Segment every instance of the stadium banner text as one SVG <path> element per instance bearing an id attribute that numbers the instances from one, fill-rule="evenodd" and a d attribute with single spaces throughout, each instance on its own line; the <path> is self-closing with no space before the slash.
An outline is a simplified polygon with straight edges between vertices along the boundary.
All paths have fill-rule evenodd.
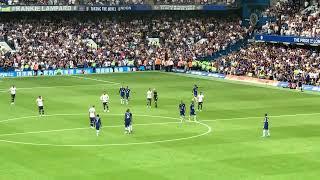
<path id="1" fill-rule="evenodd" d="M 316 46 L 320 45 L 320 38 L 312 38 L 296 36 L 285 36 L 271 35 L 267 35 L 257 34 L 259 35 L 255 35 L 255 40 L 259 42 L 268 42 L 275 43 L 273 42 L 280 43 L 284 43 L 297 44 L 312 45 L 316 45 Z"/>
<path id="2" fill-rule="evenodd" d="M 126 67 L 119 67 L 95 68 L 86 68 L 70 69 L 66 69 L 48 70 L 44 70 L 42 76 L 50 76 L 67 75 L 86 74 L 102 74 L 118 72 L 128 72 L 135 71 L 138 69 L 134 67 L 130 67 L 124 66 Z M 0 72 L 0 77 L 28 77 L 35 76 L 35 72 L 33 71 L 12 71 L 10 72 Z M 39 70 L 38 74 L 40 77 L 41 72 Z"/>
<path id="3" fill-rule="evenodd" d="M 125 6 L 81 6 L 79 9 L 79 11 L 85 11 L 104 12 L 108 12 L 125 11 L 143 11 L 152 10 L 152 7 L 149 5 L 129 5 Z"/>
<path id="4" fill-rule="evenodd" d="M 4 6 L 0 6 L 0 12 L 54 12 L 81 11 L 104 12 L 132 11 L 154 11 L 152 10 L 159 11 L 167 10 L 174 11 L 185 11 L 196 10 L 213 11 L 217 11 L 228 10 L 229 7 L 226 5 L 132 5 L 110 6 L 94 6 L 86 5 L 64 6 L 57 6 L 59 5 L 53 6 L 54 5 L 50 6 L 45 5 L 41 6 L 14 6 L 2 5 Z"/>

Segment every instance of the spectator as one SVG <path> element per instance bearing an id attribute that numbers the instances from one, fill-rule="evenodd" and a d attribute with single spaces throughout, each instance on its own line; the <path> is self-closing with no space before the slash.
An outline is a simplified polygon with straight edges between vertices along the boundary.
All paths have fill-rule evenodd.
<path id="1" fill-rule="evenodd" d="M 11 19 L 7 22 L 3 22 L 3 28 L 0 28 L 0 34 L 7 39 L 8 44 L 12 44 L 16 52 L 7 54 L 0 57 L 0 67 L 13 68 L 17 70 L 26 70 L 33 69 L 36 64 L 40 64 L 41 69 L 74 68 L 121 66 L 126 66 L 129 62 L 134 61 L 132 64 L 141 64 L 145 62 L 152 65 L 156 59 L 163 61 L 169 61 L 170 67 L 172 64 L 177 64 L 179 60 L 186 61 L 192 60 L 204 56 L 209 56 L 246 36 L 247 29 L 241 27 L 237 18 L 219 19 L 212 17 L 186 18 L 182 17 L 176 18 L 167 16 L 138 19 L 132 18 L 122 19 L 121 17 L 112 19 L 105 18 L 80 21 L 79 19 L 69 20 L 53 20 L 49 18 L 44 18 L 39 21 L 30 19 L 18 20 Z"/>
<path id="2" fill-rule="evenodd" d="M 257 78 L 275 80 L 296 83 L 301 80 L 305 84 L 315 85 L 319 83 L 320 63 L 320 55 L 319 51 L 314 51 L 306 48 L 296 47 L 291 47 L 280 45 L 258 44 L 252 44 L 244 49 L 242 49 L 238 52 L 233 53 L 219 59 L 215 63 L 216 69 L 221 73 L 233 75 L 256 77 Z"/>

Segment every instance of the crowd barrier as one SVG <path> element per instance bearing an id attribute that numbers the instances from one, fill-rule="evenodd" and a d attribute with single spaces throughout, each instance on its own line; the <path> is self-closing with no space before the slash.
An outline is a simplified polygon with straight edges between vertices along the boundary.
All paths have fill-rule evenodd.
<path id="1" fill-rule="evenodd" d="M 125 66 L 123 67 L 117 67 L 95 68 L 87 68 L 67 69 L 49 70 L 45 70 L 42 72 L 38 71 L 38 76 L 53 76 L 66 75 L 89 74 L 104 74 L 120 72 L 125 72 L 144 71 L 147 69 L 143 66 L 138 67 L 131 67 Z M 223 79 L 237 81 L 250 83 L 278 87 L 289 88 L 289 82 L 283 82 L 271 80 L 261 79 L 250 77 L 243 76 L 227 75 L 212 72 L 198 71 L 188 71 L 181 69 L 175 69 L 175 68 L 171 70 L 176 73 L 182 73 L 201 76 L 218 78 Z M 13 71 L 9 72 L 0 72 L 0 77 L 31 77 L 36 75 L 34 71 Z M 304 85 L 303 84 L 302 89 L 308 91 L 320 92 L 320 86 Z"/>
<path id="2" fill-rule="evenodd" d="M 40 76 L 48 76 L 67 75 L 86 74 L 102 74 L 118 72 L 128 72 L 140 70 L 138 71 L 144 71 L 146 67 L 142 66 L 138 68 L 134 67 L 123 66 L 125 67 L 116 67 L 96 68 L 87 68 L 67 69 L 62 69 L 50 70 L 38 71 L 37 73 L 33 71 L 16 71 L 4 72 L 0 72 L 0 77 L 21 77 Z"/>
<path id="3" fill-rule="evenodd" d="M 262 79 L 250 77 L 244 76 L 227 75 L 225 79 L 230 80 L 245 82 L 257 84 L 263 85 L 276 86 L 277 86 L 279 82 L 278 81 Z"/>
<path id="4" fill-rule="evenodd" d="M 211 72 L 195 71 L 189 71 L 178 69 L 173 69 L 173 72 L 178 73 L 183 73 L 201 76 L 212 77 L 223 79 L 236 81 L 250 83 L 262 85 L 272 86 L 276 87 L 289 88 L 289 84 L 288 82 L 284 82 L 272 80 L 262 79 L 244 76 L 227 75 L 216 73 Z M 307 85 L 303 85 L 302 88 L 303 90 L 308 91 L 320 92 L 320 86 Z"/>

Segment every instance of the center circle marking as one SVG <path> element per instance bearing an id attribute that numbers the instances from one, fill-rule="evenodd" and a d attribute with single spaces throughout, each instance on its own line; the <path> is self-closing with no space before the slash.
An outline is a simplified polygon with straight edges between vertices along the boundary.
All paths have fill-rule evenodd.
<path id="1" fill-rule="evenodd" d="M 208 125 L 204 123 L 198 121 L 194 122 L 192 121 L 190 122 L 195 123 L 203 126 L 207 128 L 207 131 L 203 133 L 196 135 L 195 135 L 179 138 L 161 140 L 149 141 L 142 142 L 122 143 L 117 143 L 95 144 L 60 144 L 40 143 L 36 143 L 17 141 L 12 141 L 4 139 L 0 139 L 0 142 L 25 145 L 42 146 L 66 147 L 97 147 L 114 146 L 118 146 L 139 145 L 143 145 L 161 143 L 179 141 L 192 139 L 207 135 L 208 134 L 212 132 L 212 128 Z M 18 120 L 22 119 L 26 119 L 38 117 L 39 116 L 25 116 L 23 117 L 14 118 L 3 120 L 1 120 L 0 123 L 1 123 Z M 169 117 L 164 116 L 142 115 L 135 115 L 135 116 L 139 117 L 144 117 L 161 118 L 168 119 L 179 120 L 179 118 Z M 45 115 L 45 117 L 64 116 L 73 116 L 88 115 L 86 114 L 52 114 L 50 115 Z M 179 122 L 174 122 L 170 121 L 172 122 L 168 122 L 158 123 L 159 124 L 166 124 L 181 123 Z M 147 125 L 158 124 L 156 123 L 151 123 L 147 124 L 136 124 L 133 126 Z M 106 115 L 115 116 L 119 116 L 124 114 L 108 114 Z M 36 133 L 45 133 L 45 130 L 44 132 L 38 131 L 40 132 L 33 132 Z M 119 127 L 120 125 L 118 126 L 109 126 L 112 127 Z M 82 129 L 80 128 L 74 128 L 74 130 L 78 129 Z M 59 129 L 57 130 L 51 130 L 54 131 L 59 131 Z M 19 135 L 19 133 L 16 133 L 16 135 Z M 24 133 L 28 134 L 28 132 Z M 2 134 L 0 134 L 0 138 Z M 15 133 L 11 134 L 14 135 Z M 68 129 L 71 130 L 73 129 Z"/>

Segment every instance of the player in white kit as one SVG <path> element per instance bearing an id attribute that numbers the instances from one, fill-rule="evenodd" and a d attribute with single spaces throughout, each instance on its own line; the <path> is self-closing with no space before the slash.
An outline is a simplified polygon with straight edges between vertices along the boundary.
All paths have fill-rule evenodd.
<path id="1" fill-rule="evenodd" d="M 203 106 L 204 96 L 202 92 L 199 92 L 201 93 L 197 96 L 198 106 L 198 110 L 201 111 L 202 111 Z"/>
<path id="2" fill-rule="evenodd" d="M 37 107 L 38 105 L 39 115 L 42 116 L 44 115 L 44 105 L 42 96 L 38 96 L 37 100 L 36 98 Z"/>
<path id="3" fill-rule="evenodd" d="M 153 93 L 151 89 L 149 87 L 149 90 L 147 92 L 147 108 L 151 108 L 152 95 Z"/>
<path id="4" fill-rule="evenodd" d="M 89 108 L 89 113 L 90 127 L 93 128 L 94 128 L 95 124 L 96 114 L 95 106 L 93 106 Z"/>
<path id="5" fill-rule="evenodd" d="M 102 101 L 104 112 L 109 112 L 109 95 L 104 92 L 105 93 L 101 95 L 100 100 Z"/>
<path id="6" fill-rule="evenodd" d="M 9 89 L 11 96 L 11 104 L 12 106 L 15 102 L 16 92 L 16 87 L 14 85 Z"/>

